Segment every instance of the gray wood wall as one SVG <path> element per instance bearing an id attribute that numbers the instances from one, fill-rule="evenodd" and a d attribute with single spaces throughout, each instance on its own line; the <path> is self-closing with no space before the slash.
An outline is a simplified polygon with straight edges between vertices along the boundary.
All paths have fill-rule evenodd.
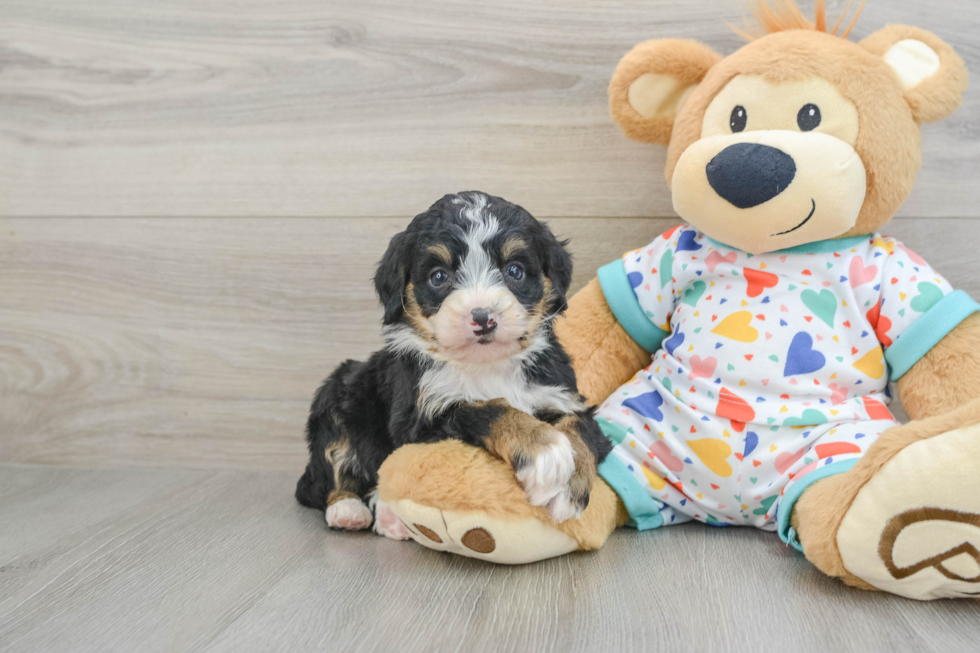
<path id="1" fill-rule="evenodd" d="M 577 288 L 602 264 L 676 223 L 662 175 L 664 149 L 627 142 L 607 117 L 605 87 L 618 58 L 641 40 L 662 37 L 700 38 L 725 54 L 741 44 L 723 21 L 740 22 L 743 6 L 736 0 L 497 0 L 486 2 L 431 0 L 143 0 L 137 4 L 98 0 L 0 0 L 0 462 L 95 466 L 158 466 L 299 469 L 304 455 L 301 432 L 310 395 L 319 381 L 344 357 L 362 357 L 379 345 L 378 312 L 368 278 L 390 235 L 445 192 L 477 188 L 518 201 L 573 241 Z M 958 285 L 980 297 L 978 172 L 980 168 L 980 84 L 974 84 L 955 117 L 924 129 L 924 167 L 916 189 L 888 230 L 910 242 Z M 980 3 L 955 0 L 870 0 L 855 32 L 859 38 L 888 23 L 912 23 L 939 33 L 980 71 Z M 829 2 L 833 16 L 845 3 Z"/>

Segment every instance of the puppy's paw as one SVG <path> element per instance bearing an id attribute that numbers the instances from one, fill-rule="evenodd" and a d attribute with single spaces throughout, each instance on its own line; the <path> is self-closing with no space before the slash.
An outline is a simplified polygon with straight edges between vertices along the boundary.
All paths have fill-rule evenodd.
<path id="1" fill-rule="evenodd" d="M 344 498 L 327 507 L 325 515 L 327 525 L 331 528 L 351 531 L 362 530 L 370 527 L 373 520 L 372 512 L 359 498 Z"/>
<path id="2" fill-rule="evenodd" d="M 400 520 L 390 508 L 386 502 L 378 500 L 375 505 L 375 519 L 373 529 L 376 534 L 395 540 L 405 540 L 410 539 L 411 535 L 404 523 Z"/>
<path id="3" fill-rule="evenodd" d="M 556 523 L 579 517 L 586 506 L 591 485 L 591 477 L 587 470 L 580 470 L 577 466 L 577 454 L 566 435 L 556 429 L 549 428 L 542 431 L 538 440 L 538 446 L 528 452 L 515 455 L 512 463 L 518 480 L 524 489 L 531 504 L 537 506 L 545 506 Z"/>

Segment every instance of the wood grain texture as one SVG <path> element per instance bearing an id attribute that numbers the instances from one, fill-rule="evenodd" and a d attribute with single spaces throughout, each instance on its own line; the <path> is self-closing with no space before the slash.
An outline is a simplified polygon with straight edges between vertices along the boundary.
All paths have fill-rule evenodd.
<path id="1" fill-rule="evenodd" d="M 607 115 L 606 87 L 617 61 L 635 44 L 656 37 L 696 38 L 727 54 L 742 44 L 723 21 L 741 22 L 742 4 L 736 0 L 413 0 L 280 0 L 147 0 L 133 4 L 104 0 L 2 0 L 0 28 L 0 216 L 406 216 L 445 192 L 479 188 L 515 199 L 540 216 L 673 216 L 663 177 L 664 149 L 626 141 Z M 973 179 L 980 161 L 980 86 L 974 85 L 954 118 L 924 129 L 925 168 L 901 215 L 925 217 L 980 216 Z M 932 30 L 951 43 L 974 69 L 980 69 L 980 3 L 955 0 L 869 2 L 854 34 L 859 38 L 889 23 L 908 23 Z M 834 17 L 846 3 L 828 2 Z"/>
<path id="2" fill-rule="evenodd" d="M 431 653 L 435 651 L 522 652 L 777 651 L 903 651 L 974 652 L 980 631 L 975 601 L 918 602 L 849 588 L 823 575 L 771 534 L 747 529 L 712 529 L 693 523 L 640 534 L 627 528 L 616 532 L 602 550 L 520 567 L 501 567 L 430 551 L 410 542 L 392 542 L 373 535 L 329 532 L 320 514 L 294 505 L 290 494 L 295 476 L 281 472 L 203 472 L 164 470 L 75 470 L 4 466 L 0 472 L 0 651 L 12 653 L 154 651 L 306 651 Z"/>
<path id="3" fill-rule="evenodd" d="M 363 358 L 380 345 L 380 314 L 369 278 L 390 237 L 406 224 L 402 219 L 50 219 L 0 219 L 0 461 L 106 467 L 126 465 L 299 470 L 306 456 L 302 434 L 311 395 L 323 378 L 344 358 Z M 980 220 L 897 220 L 887 229 L 936 264 L 955 286 L 980 297 L 980 276 L 973 243 L 980 242 Z M 599 266 L 644 243 L 674 224 L 673 220 L 567 218 L 550 222 L 558 235 L 571 238 L 576 261 L 574 289 L 588 281 Z"/>

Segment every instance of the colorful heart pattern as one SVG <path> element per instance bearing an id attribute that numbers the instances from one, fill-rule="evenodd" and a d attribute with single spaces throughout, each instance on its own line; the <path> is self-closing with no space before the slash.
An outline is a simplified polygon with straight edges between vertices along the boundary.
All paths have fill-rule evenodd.
<path id="1" fill-rule="evenodd" d="M 623 256 L 627 283 L 652 328 L 667 332 L 659 351 L 652 353 L 651 362 L 599 407 L 597 416 L 601 429 L 615 446 L 613 454 L 659 506 L 665 525 L 695 519 L 718 527 L 736 524 L 771 527 L 780 510 L 780 500 L 789 485 L 821 467 L 860 457 L 882 432 L 896 424 L 889 410 L 887 351 L 915 321 L 936 308 L 953 289 L 913 251 L 884 236 L 840 240 L 834 247 L 753 255 L 719 245 L 687 224 L 671 230 L 645 248 Z M 621 290 L 602 288 L 607 297 Z"/>

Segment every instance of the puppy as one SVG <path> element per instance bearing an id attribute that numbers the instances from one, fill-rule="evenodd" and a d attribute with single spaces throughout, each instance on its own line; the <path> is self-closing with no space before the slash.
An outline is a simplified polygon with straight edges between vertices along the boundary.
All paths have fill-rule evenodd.
<path id="1" fill-rule="evenodd" d="M 572 268 L 570 256 L 550 230 L 519 206 L 484 193 L 468 192 L 443 197 L 392 239 L 373 280 L 384 310 L 384 347 L 365 362 L 347 361 L 331 374 L 315 394 L 306 430 L 311 459 L 297 486 L 296 497 L 302 505 L 324 511 L 329 527 L 356 531 L 374 525 L 377 533 L 396 539 L 408 538 L 408 530 L 376 496 L 377 470 L 388 455 L 402 444 L 455 438 L 483 448 L 510 464 L 533 506 L 546 506 L 555 522 L 578 517 L 586 507 L 596 467 L 612 449 L 578 392 L 570 360 L 554 336 L 551 321 L 565 309 Z"/>

